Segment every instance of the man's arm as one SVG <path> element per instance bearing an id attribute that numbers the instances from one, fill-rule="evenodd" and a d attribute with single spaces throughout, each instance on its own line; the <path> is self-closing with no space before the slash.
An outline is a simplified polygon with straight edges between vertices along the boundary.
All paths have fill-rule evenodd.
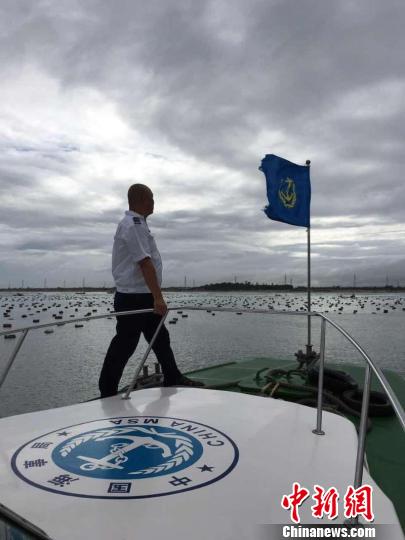
<path id="1" fill-rule="evenodd" d="M 163 298 L 162 292 L 156 275 L 156 271 L 151 258 L 147 257 L 138 262 L 138 263 L 146 283 L 152 294 L 154 299 L 154 310 L 157 314 L 161 315 L 165 314 L 167 310 L 167 306 Z"/>

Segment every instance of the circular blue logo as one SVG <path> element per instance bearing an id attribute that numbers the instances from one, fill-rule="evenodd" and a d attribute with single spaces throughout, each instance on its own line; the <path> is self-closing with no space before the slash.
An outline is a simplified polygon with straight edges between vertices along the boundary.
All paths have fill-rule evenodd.
<path id="1" fill-rule="evenodd" d="M 227 435 L 213 427 L 186 419 L 145 416 L 132 416 L 102 419 L 66 427 L 40 436 L 28 442 L 16 451 L 12 458 L 11 464 L 14 471 L 21 479 L 38 488 L 60 494 L 80 497 L 125 499 L 164 496 L 199 488 L 220 480 L 236 466 L 239 453 L 235 444 Z"/>
<path id="2" fill-rule="evenodd" d="M 56 446 L 52 452 L 52 461 L 61 468 L 72 473 L 95 478 L 128 479 L 155 477 L 165 475 L 169 472 L 176 473 L 199 460 L 203 452 L 203 446 L 198 439 L 179 430 L 158 426 L 150 426 L 118 427 L 110 429 L 100 429 L 81 434 L 70 438 Z"/>

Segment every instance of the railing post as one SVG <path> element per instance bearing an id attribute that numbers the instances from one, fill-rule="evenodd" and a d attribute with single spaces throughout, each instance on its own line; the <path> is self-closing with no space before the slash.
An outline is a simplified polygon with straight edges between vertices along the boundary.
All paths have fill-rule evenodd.
<path id="1" fill-rule="evenodd" d="M 168 309 L 164 315 L 163 315 L 155 332 L 142 359 L 137 368 L 134 375 L 132 382 L 123 396 L 122 399 L 130 399 L 129 395 L 133 390 L 137 381 L 140 372 L 148 356 L 153 345 L 160 330 L 163 325 L 166 318 L 169 312 Z"/>
<path id="2" fill-rule="evenodd" d="M 367 429 L 367 425 L 369 402 L 371 382 L 371 374 L 372 376 L 370 365 L 366 362 L 364 385 L 359 430 L 356 463 L 354 483 L 353 487 L 355 490 L 361 486 L 363 477 L 363 473 L 365 450 L 365 442 Z M 344 522 L 350 525 L 358 525 L 358 516 L 355 517 L 348 519 Z"/>
<path id="3" fill-rule="evenodd" d="M 0 383 L 0 390 L 16 357 L 29 330 L 25 329 L 21 334 L 12 354 L 11 355 L 3 373 L 1 376 Z"/>
<path id="4" fill-rule="evenodd" d="M 316 427 L 313 431 L 314 434 L 320 435 L 324 435 L 325 433 L 322 429 L 322 417 L 323 395 L 324 364 L 325 354 L 325 344 L 326 324 L 326 320 L 322 317 L 321 327 L 320 350 L 320 363 L 319 367 L 318 390 L 317 417 L 317 422 Z"/>
<path id="5" fill-rule="evenodd" d="M 369 364 L 366 362 L 364 385 L 362 403 L 360 422 L 358 440 L 358 444 L 354 485 L 355 490 L 356 489 L 361 486 L 362 482 L 365 450 L 365 443 L 367 428 L 367 424 L 369 403 L 371 383 L 371 370 Z"/>

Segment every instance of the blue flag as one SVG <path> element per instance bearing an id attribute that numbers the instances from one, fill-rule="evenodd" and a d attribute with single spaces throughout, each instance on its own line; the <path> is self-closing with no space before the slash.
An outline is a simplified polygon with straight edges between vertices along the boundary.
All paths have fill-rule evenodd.
<path id="1" fill-rule="evenodd" d="M 298 226 L 310 227 L 310 206 L 311 192 L 309 167 L 295 164 L 275 155 L 269 154 L 265 156 L 259 169 L 264 173 L 266 178 L 267 196 L 269 205 L 265 207 L 264 212 L 270 219 L 287 223 Z"/>

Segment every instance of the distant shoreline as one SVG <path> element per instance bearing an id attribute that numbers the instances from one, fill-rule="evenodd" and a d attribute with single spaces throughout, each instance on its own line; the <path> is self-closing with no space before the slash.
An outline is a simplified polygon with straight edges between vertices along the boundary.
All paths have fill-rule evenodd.
<path id="1" fill-rule="evenodd" d="M 198 287 L 168 287 L 161 289 L 165 292 L 246 292 L 269 293 L 279 292 L 288 293 L 307 293 L 307 288 L 302 286 L 296 287 L 281 285 L 260 285 L 238 284 L 211 284 Z M 378 287 L 369 286 L 361 287 L 349 287 L 336 286 L 332 287 L 312 287 L 310 292 L 317 293 L 328 292 L 352 294 L 379 293 L 392 293 L 405 292 L 405 287 L 396 287 L 392 286 Z M 11 294 L 17 294 L 21 295 L 26 293 L 39 292 L 49 293 L 50 292 L 59 293 L 63 292 L 78 293 L 86 293 L 101 292 L 113 294 L 116 290 L 112 288 L 96 287 L 76 287 L 69 288 L 58 287 L 54 288 L 0 288 L 0 292 L 7 292 Z"/>

